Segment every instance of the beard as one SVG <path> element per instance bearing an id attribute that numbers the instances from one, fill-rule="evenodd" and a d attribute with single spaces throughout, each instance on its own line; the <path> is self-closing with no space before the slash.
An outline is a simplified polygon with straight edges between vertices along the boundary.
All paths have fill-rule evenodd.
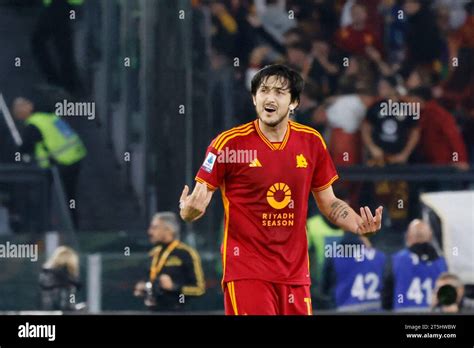
<path id="1" fill-rule="evenodd" d="M 288 107 L 285 113 L 281 114 L 282 115 L 278 115 L 277 114 L 278 118 L 274 120 L 270 120 L 266 119 L 263 117 L 257 112 L 258 118 L 267 126 L 272 128 L 277 126 L 288 116 L 289 112 L 289 107 Z M 265 111 L 266 110 L 262 111 L 265 112 Z"/>

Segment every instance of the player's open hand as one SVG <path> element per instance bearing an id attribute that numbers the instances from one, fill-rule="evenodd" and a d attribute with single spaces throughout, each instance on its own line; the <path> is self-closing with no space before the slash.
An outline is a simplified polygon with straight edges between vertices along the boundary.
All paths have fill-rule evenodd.
<path id="1" fill-rule="evenodd" d="M 188 195 L 189 191 L 189 187 L 185 185 L 180 198 L 180 215 L 183 220 L 187 222 L 191 222 L 196 220 L 203 216 L 210 201 L 212 197 L 213 192 L 209 190 L 205 184 L 196 181 L 196 185 L 191 195 Z"/>
<path id="2" fill-rule="evenodd" d="M 382 215 L 383 207 L 381 206 L 378 207 L 375 212 L 375 217 L 373 217 L 369 207 L 365 206 L 360 208 L 360 213 L 361 219 L 356 230 L 357 234 L 364 235 L 372 235 L 376 232 L 381 229 Z"/>

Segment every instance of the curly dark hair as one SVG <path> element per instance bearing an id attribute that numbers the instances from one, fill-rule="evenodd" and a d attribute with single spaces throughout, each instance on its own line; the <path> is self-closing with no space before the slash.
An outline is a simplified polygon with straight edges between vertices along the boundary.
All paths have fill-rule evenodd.
<path id="1" fill-rule="evenodd" d="M 291 102 L 300 101 L 300 96 L 302 92 L 304 85 L 304 81 L 300 74 L 286 66 L 281 64 L 273 64 L 265 67 L 257 72 L 257 73 L 253 78 L 251 82 L 251 92 L 253 96 L 255 96 L 259 87 L 260 87 L 262 83 L 272 76 L 276 76 L 278 80 L 280 80 L 284 86 L 289 88 L 291 97 Z"/>

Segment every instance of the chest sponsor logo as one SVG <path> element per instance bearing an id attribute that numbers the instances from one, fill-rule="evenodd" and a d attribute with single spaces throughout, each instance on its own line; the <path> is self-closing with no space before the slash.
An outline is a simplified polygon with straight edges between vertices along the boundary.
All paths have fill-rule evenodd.
<path id="1" fill-rule="evenodd" d="M 268 189 L 267 194 L 267 201 L 270 206 L 275 209 L 280 210 L 287 207 L 293 210 L 294 206 L 294 203 L 291 196 L 291 190 L 287 184 L 283 183 L 275 183 Z M 276 213 L 262 213 L 262 226 L 294 226 L 294 213 Z"/>
<path id="2" fill-rule="evenodd" d="M 279 210 L 284 208 L 290 203 L 291 199 L 291 191 L 289 187 L 284 183 L 276 183 L 271 186 L 267 192 L 267 201 L 271 207 Z"/>
<path id="3" fill-rule="evenodd" d="M 296 168 L 307 168 L 308 164 L 306 159 L 303 154 L 300 154 L 296 156 Z"/>

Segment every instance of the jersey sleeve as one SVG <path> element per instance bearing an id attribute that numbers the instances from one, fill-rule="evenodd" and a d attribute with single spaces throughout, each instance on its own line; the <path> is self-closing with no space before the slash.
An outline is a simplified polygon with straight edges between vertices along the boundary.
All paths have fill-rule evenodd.
<path id="1" fill-rule="evenodd" d="M 317 148 L 316 154 L 315 167 L 312 179 L 311 187 L 312 191 L 321 191 L 329 187 L 332 183 L 338 179 L 338 175 L 333 162 L 326 147 L 326 145 L 323 139 L 318 137 L 315 140 Z"/>
<path id="2" fill-rule="evenodd" d="M 213 146 L 215 138 L 208 147 L 206 153 L 205 158 L 201 166 L 196 175 L 195 180 L 198 182 L 206 184 L 209 189 L 213 191 L 217 189 L 222 183 L 224 179 L 225 169 L 225 165 L 224 161 L 219 161 L 219 154 L 217 150 Z"/>

